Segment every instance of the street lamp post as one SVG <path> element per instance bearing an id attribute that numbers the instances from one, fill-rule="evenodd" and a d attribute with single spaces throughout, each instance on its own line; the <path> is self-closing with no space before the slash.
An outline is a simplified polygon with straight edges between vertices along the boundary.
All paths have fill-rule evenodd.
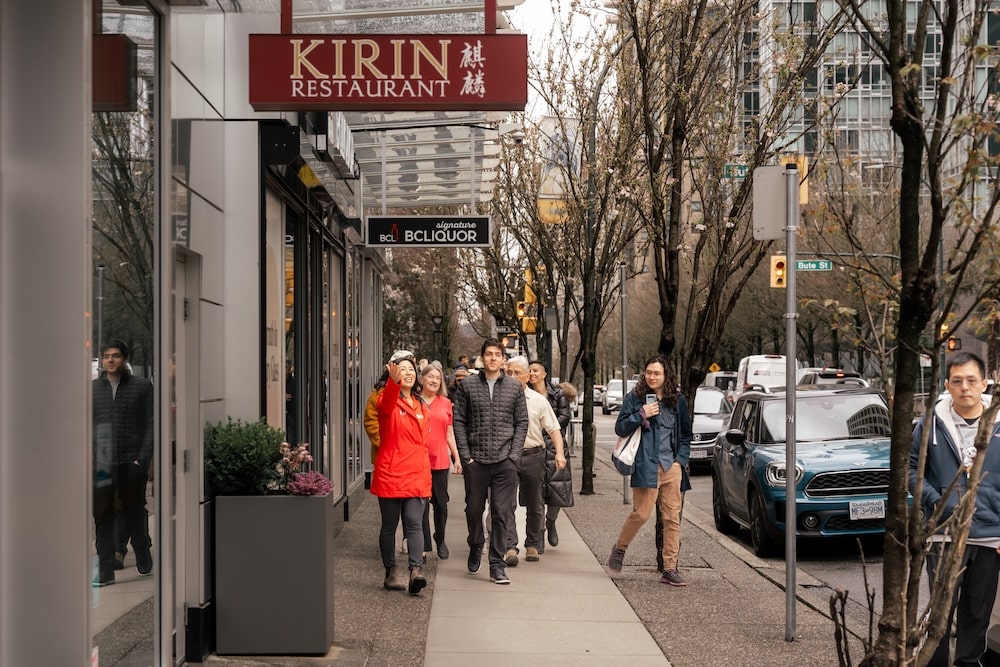
<path id="1" fill-rule="evenodd" d="M 440 335 L 443 333 L 442 326 L 444 320 L 444 316 L 440 315 L 432 315 L 431 320 L 434 327 L 434 340 L 435 356 L 444 364 L 448 361 L 440 359 L 441 354 Z"/>

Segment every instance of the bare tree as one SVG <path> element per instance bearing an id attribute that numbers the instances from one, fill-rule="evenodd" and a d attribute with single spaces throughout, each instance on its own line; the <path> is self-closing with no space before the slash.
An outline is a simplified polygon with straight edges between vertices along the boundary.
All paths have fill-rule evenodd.
<path id="1" fill-rule="evenodd" d="M 133 112 L 98 112 L 92 116 L 92 136 L 94 155 L 92 172 L 94 194 L 93 221 L 95 265 L 104 267 L 104 277 L 110 285 L 104 303 L 104 331 L 98 334 L 123 339 L 132 349 L 133 365 L 152 364 L 153 343 L 154 304 L 155 176 L 152 128 L 152 115 L 145 109 Z"/>
<path id="2" fill-rule="evenodd" d="M 934 361 L 932 379 L 939 375 L 937 350 L 942 343 L 941 325 L 965 320 L 976 304 L 962 309 L 962 293 L 987 294 L 996 289 L 998 273 L 993 262 L 978 266 L 978 259 L 995 253 L 995 214 L 1000 195 L 993 175 L 997 166 L 987 143 L 996 126 L 995 73 L 984 61 L 990 50 L 980 45 L 989 6 L 986 2 L 961 3 L 956 0 L 919 4 L 916 15 L 904 0 L 887 0 L 885 17 L 870 14 L 862 2 L 842 0 L 855 27 L 890 74 L 892 101 L 891 126 L 900 147 L 898 217 L 900 272 L 899 313 L 896 326 L 895 397 L 892 419 L 891 470 L 883 571 L 883 607 L 875 643 L 860 665 L 926 664 L 944 632 L 984 456 L 976 456 L 959 509 L 949 527 L 955 547 L 943 562 L 926 607 L 919 605 L 919 583 L 927 533 L 941 519 L 938 511 L 925 529 L 917 503 L 909 504 L 907 479 L 914 397 L 919 355 L 928 352 Z M 928 38 L 941 45 L 929 55 L 937 57 L 935 77 L 925 76 Z M 975 443 L 982 453 L 988 444 L 988 430 L 982 429 Z M 981 421 L 992 424 L 995 404 Z M 920 462 L 925 459 L 927 442 L 921 444 Z M 926 213 L 920 205 L 924 194 L 928 200 Z M 921 477 L 912 495 L 920 497 Z"/>
<path id="3" fill-rule="evenodd" d="M 626 0 L 617 4 L 621 21 L 632 37 L 634 50 L 627 52 L 635 67 L 627 67 L 630 89 L 637 90 L 638 127 L 642 137 L 641 157 L 648 197 L 634 204 L 650 233 L 659 300 L 661 326 L 659 352 L 673 356 L 690 399 L 723 338 L 725 326 L 772 244 L 752 238 L 750 220 L 753 169 L 790 152 L 815 122 L 815 110 L 807 111 L 809 77 L 842 19 L 834 15 L 823 28 L 791 18 L 758 13 L 758 3 L 738 1 L 720 3 L 695 0 L 665 4 L 641 0 Z M 689 279 L 682 299 L 682 276 Z"/>

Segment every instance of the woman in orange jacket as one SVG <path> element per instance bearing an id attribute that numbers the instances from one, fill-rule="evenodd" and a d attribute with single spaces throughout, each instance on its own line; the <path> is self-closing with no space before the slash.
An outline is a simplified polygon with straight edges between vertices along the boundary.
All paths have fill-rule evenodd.
<path id="1" fill-rule="evenodd" d="M 379 538 L 380 551 L 386 572 L 384 587 L 391 590 L 406 590 L 415 596 L 428 584 L 422 572 L 424 547 L 421 522 L 427 500 L 431 495 L 431 470 L 426 438 L 430 420 L 427 408 L 420 399 L 415 360 L 410 356 L 387 363 L 388 380 L 378 399 L 378 412 L 380 443 L 375 461 L 370 492 L 378 497 L 382 520 Z M 408 546 L 409 580 L 407 585 L 397 570 L 395 556 L 395 533 L 401 517 Z"/>

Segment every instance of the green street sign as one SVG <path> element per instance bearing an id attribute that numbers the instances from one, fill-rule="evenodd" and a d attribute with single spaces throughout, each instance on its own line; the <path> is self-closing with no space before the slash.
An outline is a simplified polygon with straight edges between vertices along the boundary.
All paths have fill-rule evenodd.
<path id="1" fill-rule="evenodd" d="M 808 260 L 796 260 L 796 271 L 831 271 L 833 267 L 832 260 L 813 259 Z"/>
<path id="2" fill-rule="evenodd" d="M 724 178 L 729 179 L 738 179 L 736 180 L 744 179 L 748 176 L 750 169 L 749 165 L 735 164 L 726 164 L 724 167 Z"/>

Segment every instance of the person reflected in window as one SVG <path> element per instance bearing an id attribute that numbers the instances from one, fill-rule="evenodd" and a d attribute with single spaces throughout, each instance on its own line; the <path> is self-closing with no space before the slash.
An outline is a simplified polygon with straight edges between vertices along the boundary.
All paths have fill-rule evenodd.
<path id="1" fill-rule="evenodd" d="M 92 382 L 94 482 L 93 506 L 98 560 L 98 572 L 92 584 L 96 587 L 115 584 L 115 514 L 116 500 L 121 507 L 135 554 L 137 571 L 141 575 L 150 575 L 153 566 L 146 508 L 146 485 L 153 455 L 154 427 L 153 385 L 147 379 L 133 375 L 128 365 L 129 349 L 122 341 L 114 341 L 102 347 L 103 374 Z"/>

